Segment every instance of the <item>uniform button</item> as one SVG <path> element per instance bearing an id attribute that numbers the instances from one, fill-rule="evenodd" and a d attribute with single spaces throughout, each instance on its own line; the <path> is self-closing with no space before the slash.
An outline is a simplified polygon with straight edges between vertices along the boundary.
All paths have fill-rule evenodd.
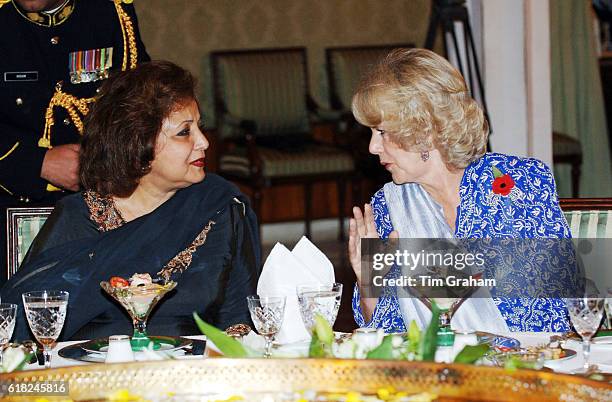
<path id="1" fill-rule="evenodd" d="M 98 93 L 100 93 L 100 88 L 97 88 L 95 92 Z"/>
<path id="2" fill-rule="evenodd" d="M 16 98 L 16 100 L 15 101 L 17 106 L 21 106 L 23 103 L 23 99 L 21 98 Z"/>
<path id="3" fill-rule="evenodd" d="M 59 42 L 59 37 L 57 36 L 55 36 L 51 38 L 50 41 L 52 45 L 57 45 Z"/>
<path id="4" fill-rule="evenodd" d="M 67 118 L 66 117 L 63 121 L 64 125 L 68 126 L 69 124 L 70 126 L 71 121 Z"/>

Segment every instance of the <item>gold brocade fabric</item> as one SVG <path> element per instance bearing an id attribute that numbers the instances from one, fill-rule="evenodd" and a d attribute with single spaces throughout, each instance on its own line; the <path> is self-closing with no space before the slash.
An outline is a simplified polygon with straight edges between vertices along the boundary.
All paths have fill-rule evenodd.
<path id="1" fill-rule="evenodd" d="M 90 212 L 90 219 L 97 225 L 99 232 L 106 232 L 117 228 L 125 224 L 126 222 L 117 208 L 111 196 L 105 197 L 94 191 L 90 190 L 84 192 L 84 198 Z M 181 251 L 168 262 L 157 274 L 164 278 L 167 282 L 173 274 L 184 272 L 191 264 L 194 252 L 205 243 L 208 234 L 215 222 L 210 220 L 204 228 L 187 248 Z"/>
<path id="2" fill-rule="evenodd" d="M 161 275 L 166 281 L 170 280 L 171 275 L 175 273 L 182 273 L 189 267 L 192 261 L 193 255 L 197 248 L 204 244 L 207 238 L 208 233 L 212 228 L 215 223 L 214 221 L 210 220 L 204 228 L 196 237 L 189 247 L 182 251 L 166 264 L 166 266 L 156 274 Z"/>
<path id="3" fill-rule="evenodd" d="M 90 212 L 90 219 L 96 223 L 100 232 L 106 232 L 119 227 L 126 223 L 117 209 L 114 202 L 111 197 L 104 197 L 92 190 L 84 192 L 84 198 Z"/>

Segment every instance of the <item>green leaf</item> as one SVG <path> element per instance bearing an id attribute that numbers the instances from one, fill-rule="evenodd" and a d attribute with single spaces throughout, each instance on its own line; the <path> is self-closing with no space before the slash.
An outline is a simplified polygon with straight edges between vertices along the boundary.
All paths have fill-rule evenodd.
<path id="1" fill-rule="evenodd" d="M 463 348 L 455 358 L 453 363 L 473 364 L 479 359 L 483 357 L 490 349 L 489 345 L 485 344 L 481 344 L 475 346 L 467 345 Z"/>
<path id="2" fill-rule="evenodd" d="M 536 362 L 523 361 L 519 357 L 515 356 L 511 356 L 506 360 L 504 364 L 504 368 L 508 371 L 513 372 L 519 369 L 536 369 L 537 366 Z"/>
<path id="3" fill-rule="evenodd" d="M 211 341 L 212 341 L 223 354 L 226 357 L 244 358 L 249 356 L 249 352 L 240 342 L 224 333 L 224 332 L 205 322 L 194 311 L 193 316 L 197 325 L 202 333 Z"/>
<path id="4" fill-rule="evenodd" d="M 418 351 L 421 339 L 421 331 L 415 321 L 411 320 L 408 331 L 408 342 L 409 340 L 408 349 L 410 352 L 417 353 Z"/>
<path id="5" fill-rule="evenodd" d="M 314 358 L 329 357 L 331 356 L 332 345 L 335 339 L 332 327 L 326 319 L 320 314 L 316 313 L 314 317 L 314 327 L 309 350 L 309 356 Z"/>
<path id="6" fill-rule="evenodd" d="M 421 340 L 419 353 L 418 354 L 421 358 L 422 361 L 434 361 L 437 345 L 437 333 L 439 328 L 439 324 L 440 310 L 435 302 L 432 299 L 431 303 L 432 313 L 432 317 L 430 322 L 425 332 L 423 339 Z"/>
<path id="7" fill-rule="evenodd" d="M 494 177 L 495 178 L 502 177 L 503 175 L 503 174 L 497 167 L 493 166 L 492 169 Z"/>
<path id="8" fill-rule="evenodd" d="M 326 357 L 326 353 L 324 348 L 315 331 L 312 336 L 309 348 L 309 357 L 314 358 L 321 358 Z"/>
<path id="9" fill-rule="evenodd" d="M 314 331 L 317 335 L 320 341 L 326 344 L 331 345 L 334 341 L 334 335 L 333 330 L 331 326 L 327 320 L 320 314 L 316 313 L 314 317 L 315 327 Z"/>
<path id="10" fill-rule="evenodd" d="M 393 359 L 393 349 L 392 340 L 393 336 L 390 335 L 385 337 L 380 345 L 374 349 L 367 353 L 367 359 Z"/>

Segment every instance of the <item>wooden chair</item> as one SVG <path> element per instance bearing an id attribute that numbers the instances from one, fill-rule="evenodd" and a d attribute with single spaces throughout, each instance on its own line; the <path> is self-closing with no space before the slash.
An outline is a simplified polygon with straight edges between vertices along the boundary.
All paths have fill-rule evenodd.
<path id="1" fill-rule="evenodd" d="M 6 209 L 7 227 L 6 225 L 7 253 L 6 280 L 16 273 L 32 242 L 53 210 L 53 207 L 11 207 Z"/>
<path id="2" fill-rule="evenodd" d="M 330 47 L 325 49 L 327 74 L 329 87 L 330 103 L 333 109 L 341 114 L 341 125 L 340 129 L 344 134 L 345 140 L 352 145 L 353 153 L 356 162 L 358 175 L 372 183 L 372 188 L 367 189 L 366 197 L 368 197 L 383 184 L 389 180 L 389 174 L 368 151 L 368 146 L 370 135 L 370 130 L 360 125 L 355 121 L 351 112 L 351 105 L 352 97 L 364 73 L 392 50 L 398 48 L 412 48 L 415 44 L 390 44 L 386 45 L 338 47 Z"/>
<path id="3" fill-rule="evenodd" d="M 312 121 L 337 118 L 337 114 L 323 112 L 312 100 L 309 94 L 306 51 L 304 47 L 294 48 L 230 51 L 216 51 L 211 53 L 218 142 L 218 171 L 229 179 L 250 187 L 253 192 L 253 208 L 261 221 L 263 188 L 279 185 L 302 184 L 304 189 L 305 232 L 307 236 L 311 236 L 312 202 L 312 185 L 319 181 L 333 181 L 337 182 L 340 229 L 340 239 L 344 238 L 343 222 L 346 185 L 354 179 L 354 162 L 350 151 L 339 146 L 337 140 L 330 144 L 317 143 L 312 137 Z"/>

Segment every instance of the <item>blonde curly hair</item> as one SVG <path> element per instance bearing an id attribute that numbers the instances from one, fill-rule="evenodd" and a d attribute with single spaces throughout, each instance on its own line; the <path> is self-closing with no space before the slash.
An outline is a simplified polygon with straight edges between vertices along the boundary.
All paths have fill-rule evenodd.
<path id="1" fill-rule="evenodd" d="M 369 127 L 379 127 L 384 121 L 385 130 L 392 141 L 403 149 L 420 152 L 436 148 L 449 168 L 462 169 L 485 154 L 489 128 L 481 108 L 469 94 L 463 77 L 447 60 L 433 52 L 425 49 L 395 49 L 373 67 L 363 78 L 352 100 L 352 112 L 359 123 Z"/>

